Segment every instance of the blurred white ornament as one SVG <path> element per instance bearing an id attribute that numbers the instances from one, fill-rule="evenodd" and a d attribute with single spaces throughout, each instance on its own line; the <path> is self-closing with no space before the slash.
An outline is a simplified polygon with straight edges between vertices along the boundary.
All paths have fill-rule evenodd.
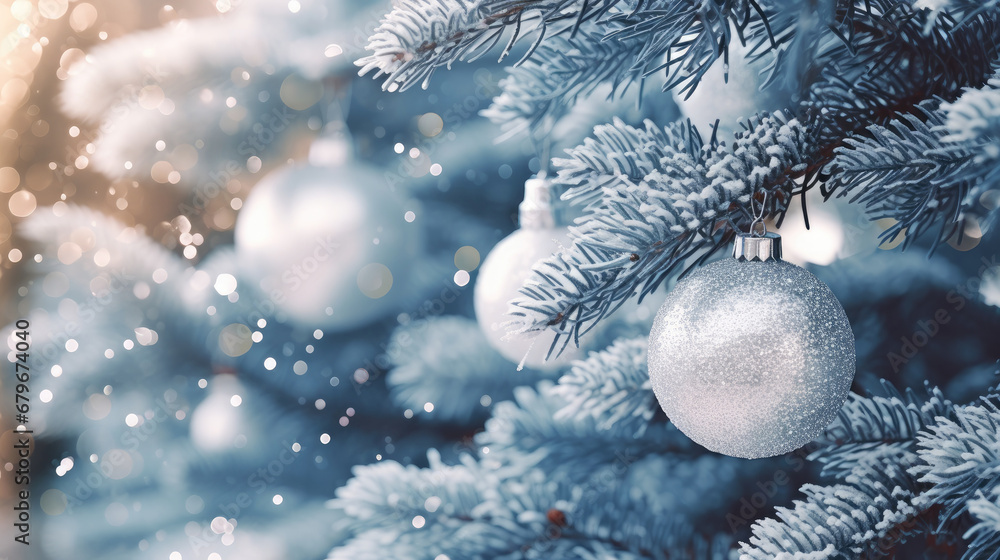
<path id="1" fill-rule="evenodd" d="M 583 351 L 570 341 L 560 356 L 548 360 L 544 360 L 556 335 L 553 331 L 547 331 L 508 335 L 504 324 L 514 319 L 507 314 L 509 302 L 518 296 L 518 291 L 529 277 L 534 264 L 571 244 L 567 225 L 570 221 L 568 208 L 559 198 L 558 193 L 551 180 L 539 176 L 528 180 L 525 186 L 525 198 L 519 209 L 520 228 L 498 243 L 483 262 L 475 285 L 474 303 L 477 320 L 489 343 L 509 360 L 538 369 L 553 369 L 567 365 L 571 361 L 582 356 Z"/>
<path id="2" fill-rule="evenodd" d="M 994 266 L 985 269 L 981 276 L 980 294 L 986 304 L 998 307 L 1000 307 L 1000 267 Z"/>
<path id="3" fill-rule="evenodd" d="M 245 438 L 246 433 L 252 428 L 247 417 L 243 412 L 242 399 L 244 387 L 233 374 L 218 374 L 212 378 L 207 389 L 207 396 L 195 409 L 191 415 L 190 430 L 192 443 L 203 452 L 220 452 L 229 451 L 246 442 L 237 440 L 241 435 Z"/>
<path id="4" fill-rule="evenodd" d="M 792 451 L 817 437 L 836 416 L 847 397 L 855 372 L 854 337 L 843 309 L 828 287 L 806 270 L 780 259 L 780 237 L 772 233 L 764 237 L 738 236 L 733 258 L 722 259 L 698 269 L 676 285 L 657 314 L 649 341 L 649 369 L 652 387 L 665 413 L 678 428 L 696 442 L 713 451 L 744 458 L 769 457 Z"/>
<path id="5" fill-rule="evenodd" d="M 710 137 L 712 126 L 719 119 L 719 140 L 728 140 L 733 132 L 743 130 L 739 123 L 761 111 L 772 112 L 789 108 L 793 92 L 777 81 L 761 91 L 766 75 L 762 76 L 758 73 L 767 66 L 769 59 L 768 55 L 752 63 L 746 59 L 750 49 L 733 40 L 729 47 L 729 64 L 722 58 L 717 59 L 703 76 L 694 92 L 687 99 L 675 89 L 673 96 L 683 116 L 691 120 L 706 138 Z M 725 76 L 728 69 L 728 82 Z"/>
<path id="6" fill-rule="evenodd" d="M 286 167 L 262 179 L 251 192 L 238 217 L 235 234 L 235 244 L 242 274 L 258 283 L 264 294 L 293 322 L 310 327 L 346 330 L 371 322 L 389 312 L 397 303 L 399 289 L 392 290 L 394 278 L 406 277 L 413 255 L 421 254 L 421 230 L 404 221 L 404 203 L 376 170 L 356 162 L 328 165 L 346 159 L 343 148 L 334 138 L 318 141 L 310 157 L 312 164 Z"/>
<path id="7" fill-rule="evenodd" d="M 805 193 L 809 226 L 806 230 L 806 216 L 800 204 L 789 205 L 781 226 L 775 232 L 782 236 L 783 260 L 802 266 L 813 264 L 824 266 L 856 254 L 874 252 L 879 244 L 878 236 L 882 231 L 876 222 L 870 220 L 863 207 L 850 203 L 847 198 L 833 198 L 825 201 L 820 189 L 812 189 Z"/>
<path id="8" fill-rule="evenodd" d="M 789 262 L 802 266 L 808 263 L 826 266 L 841 258 L 845 247 L 845 236 L 844 225 L 833 207 L 817 204 L 810 207 L 808 213 L 809 229 L 806 229 L 805 219 L 800 205 L 791 205 L 786 213 L 781 227 L 777 231 L 787 242 L 782 243 L 783 258 Z"/>

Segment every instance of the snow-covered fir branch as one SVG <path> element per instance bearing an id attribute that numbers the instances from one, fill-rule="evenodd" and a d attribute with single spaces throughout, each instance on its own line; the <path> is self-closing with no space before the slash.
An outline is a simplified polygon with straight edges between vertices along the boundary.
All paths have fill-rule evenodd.
<path id="1" fill-rule="evenodd" d="M 893 386 L 883 381 L 882 385 L 884 394 L 865 397 L 852 393 L 834 421 L 827 428 L 823 437 L 817 441 L 823 446 L 808 457 L 824 464 L 823 473 L 842 478 L 848 475 L 856 465 L 885 455 L 916 451 L 917 438 L 921 431 L 941 417 L 952 417 L 955 409 L 938 388 L 927 388 L 927 394 L 924 398 L 909 388 L 902 394 Z"/>
<path id="2" fill-rule="evenodd" d="M 485 419 L 491 402 L 499 402 L 511 398 L 513 387 L 535 383 L 542 374 L 532 371 L 516 371 L 516 366 L 490 347 L 475 321 L 463 317 L 449 316 L 422 320 L 397 329 L 387 346 L 395 366 L 386 378 L 395 402 L 402 408 L 422 411 L 428 402 L 434 405 L 432 418 L 463 423 Z M 464 398 L 469 394 L 481 395 L 479 399 Z"/>
<path id="3" fill-rule="evenodd" d="M 796 180 L 805 174 L 811 142 L 804 125 L 779 113 L 752 118 L 731 145 L 703 141 L 695 128 L 683 121 L 661 129 L 649 121 L 641 130 L 618 121 L 595 132 L 595 138 L 572 152 L 570 161 L 559 161 L 561 181 L 573 187 L 565 196 L 588 203 L 589 211 L 572 230 L 575 241 L 572 247 L 537 264 L 511 311 L 520 332 L 552 328 L 562 335 L 576 337 L 635 293 L 647 294 L 684 267 L 688 259 L 706 259 L 725 244 L 734 229 L 749 224 L 751 198 L 765 199 L 766 215 L 782 214 L 797 186 Z"/>
<path id="4" fill-rule="evenodd" d="M 981 496 L 969 502 L 968 508 L 970 512 L 978 522 L 964 534 L 963 538 L 969 541 L 969 556 L 977 558 L 985 558 L 989 560 L 995 560 L 1000 557 L 1000 493 L 999 489 L 994 491 L 992 497 Z"/>
<path id="5" fill-rule="evenodd" d="M 869 4 L 875 9 L 867 11 L 855 2 L 838 2 L 842 20 L 836 41 L 817 39 L 815 53 L 807 72 L 815 75 L 800 105 L 799 113 L 810 116 L 811 126 L 821 148 L 819 156 L 827 157 L 846 138 L 872 125 L 885 125 L 902 113 L 909 113 L 922 103 L 938 98 L 949 100 L 959 96 L 965 87 L 980 87 L 993 72 L 992 65 L 1000 52 L 1000 12 L 995 8 L 982 11 L 960 23 L 950 17 L 936 16 L 927 11 L 913 11 L 892 0 L 880 0 Z"/>
<path id="6" fill-rule="evenodd" d="M 331 553 L 330 559 L 373 559 L 386 557 L 433 560 L 443 554 L 450 558 L 484 559 L 587 558 L 659 558 L 677 555 L 700 560 L 723 560 L 731 542 L 723 536 L 704 536 L 673 515 L 647 516 L 629 479 L 613 479 L 601 483 L 579 484 L 547 477 L 542 470 L 486 470 L 469 456 L 462 456 L 460 464 L 446 465 L 432 449 L 428 468 L 404 467 L 392 461 L 355 469 L 355 478 L 338 491 L 334 506 L 351 516 L 357 536 Z"/>
<path id="7" fill-rule="evenodd" d="M 397 4 L 393 11 L 386 15 L 370 40 L 367 48 L 372 53 L 357 61 L 361 76 L 375 70 L 375 77 L 387 76 L 384 89 L 404 90 L 417 84 L 424 85 L 437 68 L 450 66 L 457 61 L 473 60 L 487 52 L 510 32 L 501 60 L 518 40 L 529 34 L 536 35 L 535 46 L 548 35 L 570 31 L 585 20 L 602 15 L 616 5 L 620 0 L 487 0 L 464 2 L 457 0 L 406 0 Z"/>
<path id="8" fill-rule="evenodd" d="M 606 187 L 613 188 L 623 185 L 637 185 L 661 166 L 661 160 L 678 152 L 688 153 L 691 158 L 697 158 L 705 145 L 697 129 L 685 122 L 661 128 L 651 121 L 646 121 L 643 128 L 631 127 L 618 118 L 609 123 L 598 125 L 591 136 L 585 139 L 582 145 L 566 150 L 567 157 L 554 159 L 553 163 L 558 170 L 558 181 L 569 188 L 564 197 L 575 204 L 587 206 L 600 203 Z"/>
<path id="9" fill-rule="evenodd" d="M 646 362 L 648 340 L 644 337 L 631 339 L 619 339 L 611 346 L 600 352 L 593 353 L 585 360 L 576 362 L 568 373 L 561 377 L 552 391 L 567 401 L 566 406 L 555 414 L 555 419 L 589 417 L 598 420 L 597 429 L 607 430 L 614 426 L 634 426 L 636 435 L 641 435 L 658 409 L 655 397 L 652 392 Z"/>
<path id="10" fill-rule="evenodd" d="M 363 53 L 355 36 L 374 15 L 375 1 L 297 0 L 295 18 L 286 7 L 260 0 L 245 0 L 226 15 L 188 20 L 181 19 L 161 28 L 133 33 L 94 47 L 69 73 L 59 98 L 63 109 L 69 115 L 100 127 L 96 133 L 85 132 L 96 149 L 86 154 L 94 168 L 111 177 L 152 177 L 158 183 L 195 188 L 236 167 L 256 170 L 261 163 L 247 163 L 253 156 L 265 162 L 287 148 L 285 138 L 294 131 L 305 131 L 309 117 L 322 117 L 323 104 L 333 99 L 322 80 L 353 73 L 352 60 Z"/>
<path id="11" fill-rule="evenodd" d="M 996 9 L 1000 4 L 997 0 L 909 0 L 911 5 L 915 8 L 929 10 L 934 16 L 945 11 L 949 15 L 956 18 L 960 21 L 979 14 L 985 11 Z"/>
<path id="12" fill-rule="evenodd" d="M 819 178 L 832 177 L 830 191 L 847 182 L 874 198 L 898 195 L 882 204 L 872 203 L 873 217 L 892 217 L 898 222 L 884 234 L 891 237 L 909 226 L 907 243 L 932 224 L 943 220 L 939 242 L 962 229 L 964 215 L 953 206 L 966 199 L 963 190 L 908 187 L 883 192 L 830 164 L 834 153 L 844 159 L 843 141 L 870 126 L 884 126 L 894 118 L 907 119 L 919 102 L 938 96 L 953 98 L 963 87 L 981 85 L 996 53 L 1000 31 L 995 10 L 982 10 L 960 22 L 886 1 L 834 3 L 829 26 L 812 41 L 817 58 L 808 72 L 817 75 L 800 108 L 791 108 L 801 119 L 785 119 L 780 113 L 751 120 L 728 152 L 720 143 L 705 142 L 678 124 L 664 133 L 649 125 L 642 132 L 617 122 L 595 131 L 595 139 L 571 151 L 569 160 L 556 161 L 562 183 L 578 187 L 566 195 L 595 206 L 573 232 L 577 241 L 571 249 L 542 262 L 514 305 L 515 325 L 520 331 L 550 329 L 574 339 L 632 294 L 655 288 L 690 259 L 704 259 L 722 244 L 739 220 L 747 215 L 750 197 L 762 189 L 770 194 L 768 214 L 781 213 L 801 179 L 808 189 Z M 684 56 L 668 57 L 661 67 L 681 69 L 691 82 L 728 46 L 731 25 L 761 42 L 766 33 L 770 48 L 784 49 L 794 34 L 790 18 L 771 18 L 785 26 L 775 31 L 768 23 L 767 10 L 783 13 L 793 8 L 732 1 L 690 5 L 682 1 L 664 11 L 657 3 L 606 7 L 605 16 L 585 23 L 581 33 L 547 41 L 637 41 L 643 65 L 683 43 Z M 490 114 L 513 128 L 525 128 L 579 94 L 579 63 L 570 64 L 569 79 L 559 82 L 560 57 L 547 56 L 532 60 L 514 73 Z M 422 78 L 435 67 L 381 46 L 393 63 L 371 56 L 360 63 L 392 75 L 390 82 L 423 68 Z M 437 29 L 426 16 L 434 10 L 406 9 L 406 18 L 417 18 L 410 27 L 387 24 L 378 37 L 399 47 L 401 31 L 415 45 L 422 33 Z M 449 63 L 462 55 L 429 40 L 434 47 L 426 60 Z M 966 154 L 956 146 L 940 168 L 960 168 Z M 619 60 L 621 45 L 603 46 L 599 60 Z M 711 186 L 717 190 L 724 183 L 726 192 L 706 201 Z M 599 63 L 587 72 L 611 71 L 611 65 Z M 668 89 L 685 80 L 673 80 L 668 76 Z M 884 175 L 868 183 L 884 184 Z M 604 33 L 589 30 L 604 25 Z"/>
<path id="13" fill-rule="evenodd" d="M 394 461 L 354 467 L 354 478 L 337 491 L 337 501 L 333 505 L 349 514 L 357 523 L 359 528 L 402 526 L 410 523 L 412 515 L 421 514 L 431 521 L 470 518 L 473 509 L 483 500 L 477 484 L 486 475 L 470 457 L 464 456 L 461 463 L 456 465 L 444 465 L 437 450 L 428 452 L 429 466 L 426 470 L 412 465 L 404 466 Z M 447 508 L 427 507 L 427 499 L 432 496 L 438 497 L 438 504 L 447 503 Z"/>
<path id="14" fill-rule="evenodd" d="M 684 89 L 692 89 L 715 60 L 726 57 L 735 31 L 742 34 L 752 22 L 773 46 L 774 39 L 766 22 L 769 3 L 744 0 L 652 2 L 612 0 L 585 1 L 575 0 L 481 0 L 465 3 L 454 0 L 411 0 L 399 4 L 382 22 L 368 45 L 371 54 L 358 61 L 362 76 L 375 69 L 375 77 L 387 76 L 384 87 L 390 90 L 404 90 L 417 84 L 425 85 L 435 70 L 463 60 L 473 60 L 486 53 L 509 33 L 501 61 L 521 37 L 534 34 L 534 41 L 527 55 L 539 55 L 538 48 L 547 43 L 548 53 L 567 46 L 565 36 L 579 49 L 609 55 L 607 49 L 615 50 L 619 76 L 636 80 L 666 68 L 666 90 L 683 83 Z M 598 22 L 603 29 L 590 33 L 580 31 L 589 22 Z"/>
<path id="15" fill-rule="evenodd" d="M 749 195 L 763 188 L 784 205 L 798 180 L 804 180 L 806 189 L 822 176 L 833 178 L 827 193 L 844 184 L 856 185 L 865 175 L 840 173 L 832 155 L 844 158 L 848 149 L 836 147 L 864 127 L 876 127 L 896 117 L 924 127 L 916 103 L 937 95 L 956 96 L 964 86 L 981 84 L 996 54 L 1000 28 L 995 14 L 982 14 L 960 27 L 948 22 L 930 27 L 930 40 L 919 42 L 928 32 L 917 15 L 898 15 L 876 2 L 886 13 L 877 19 L 871 11 L 864 18 L 878 23 L 863 36 L 833 42 L 822 50 L 821 58 L 829 63 L 799 110 L 805 120 L 766 117 L 752 121 L 730 150 L 710 144 L 702 155 L 703 141 L 677 132 L 683 125 L 673 125 L 673 133 L 641 132 L 615 124 L 620 131 L 595 130 L 595 139 L 571 152 L 570 162 L 557 161 L 563 183 L 586 186 L 567 193 L 597 207 L 573 232 L 577 241 L 571 249 L 540 264 L 512 311 L 521 330 L 553 329 L 566 336 L 577 337 L 581 324 L 600 320 L 615 304 L 639 289 L 651 289 L 670 276 L 684 259 L 709 254 L 729 229 L 716 229 L 718 223 L 730 226 L 749 209 Z M 968 187 L 964 176 L 965 148 L 957 146 L 945 151 L 939 170 L 956 171 L 958 188 L 945 190 L 903 182 L 905 188 L 882 190 L 870 188 L 893 177 L 887 173 L 858 187 L 878 204 L 887 196 L 898 195 L 872 211 L 879 217 L 893 217 L 898 223 L 885 234 L 890 237 L 910 225 L 908 240 L 918 236 L 928 226 L 943 220 L 939 242 L 962 228 L 961 204 L 971 201 L 970 190 L 980 193 L 985 187 Z M 673 191 L 681 223 L 662 223 L 651 200 L 659 190 Z M 706 195 L 707 180 L 726 183 L 731 190 L 740 181 L 747 181 L 739 195 L 699 205 L 698 194 Z M 727 157 L 740 169 L 723 177 L 715 166 Z M 899 59 L 911 62 L 900 67 L 915 68 L 913 79 L 897 75 Z M 666 164 L 664 156 L 684 158 L 682 166 Z M 893 24 L 899 28 L 894 34 L 880 32 Z M 859 135 L 853 144 L 872 142 Z M 783 207 L 771 207 L 767 213 L 780 213 Z M 692 172 L 705 174 L 702 179 L 692 178 Z M 689 205 L 700 211 L 683 213 Z"/>
<path id="16" fill-rule="evenodd" d="M 967 215 L 975 208 L 983 192 L 995 186 L 996 171 L 994 163 L 979 156 L 996 143 L 977 140 L 948 142 L 943 112 L 923 107 L 918 114 L 901 115 L 887 126 L 873 125 L 867 128 L 868 135 L 847 139 L 844 147 L 838 149 L 830 172 L 832 176 L 827 188 L 841 196 L 852 195 L 852 201 L 864 204 L 872 219 L 890 218 L 895 221 L 881 236 L 890 241 L 905 232 L 904 248 L 939 223 L 934 245 L 946 241 L 962 229 Z"/>
<path id="17" fill-rule="evenodd" d="M 574 36 L 562 35 L 543 42 L 527 60 L 509 71 L 509 76 L 500 82 L 501 92 L 483 114 L 505 130 L 501 140 L 520 134 L 526 130 L 543 132 L 566 114 L 577 100 L 590 94 L 606 83 L 611 85 L 611 98 L 642 79 L 642 75 L 631 67 L 632 62 L 642 49 L 642 43 L 634 39 L 602 41 L 604 29 L 589 21 Z M 633 87 L 641 89 L 641 84 Z"/>
<path id="18" fill-rule="evenodd" d="M 983 497 L 998 492 L 996 473 L 1000 466 L 1000 413 L 993 397 L 985 397 L 977 404 L 954 408 L 937 390 L 929 390 L 928 398 L 921 403 L 911 392 L 904 397 L 886 385 L 887 397 L 852 398 L 822 443 L 829 447 L 811 455 L 828 465 L 843 482 L 826 488 L 809 484 L 802 488 L 808 499 L 796 502 L 794 509 L 778 508 L 778 520 L 768 519 L 755 523 L 750 544 L 744 544 L 742 560 L 772 558 L 783 553 L 800 557 L 877 557 L 892 553 L 897 544 L 913 533 L 935 533 L 962 524 L 961 519 L 974 507 L 980 523 L 964 534 L 970 545 L 966 558 L 986 558 L 997 551 L 987 546 L 1000 538 L 993 523 L 994 505 Z"/>
<path id="19" fill-rule="evenodd" d="M 923 463 L 910 468 L 910 472 L 922 482 L 933 486 L 918 500 L 923 506 L 938 505 L 943 507 L 943 519 L 952 519 L 968 510 L 969 502 L 980 494 L 990 494 L 1000 486 L 1000 480 L 997 476 L 1000 471 L 1000 410 L 993 401 L 983 399 L 981 404 L 962 407 L 957 410 L 954 419 L 940 418 L 920 436 L 918 453 Z"/>
<path id="20" fill-rule="evenodd" d="M 980 105 L 979 109 L 988 110 L 981 105 L 995 102 L 996 90 L 976 90 L 967 94 L 949 110 L 947 127 L 951 134 L 943 138 L 943 142 L 953 142 L 944 146 L 950 150 L 971 150 L 975 153 L 966 180 L 973 185 L 962 202 L 963 209 L 974 209 L 969 217 L 982 217 L 981 229 L 985 231 L 993 231 L 1000 218 L 1000 214 L 995 207 L 986 205 L 981 209 L 976 207 L 975 203 L 984 200 L 975 198 L 1000 185 L 1000 168 L 996 165 L 1000 155 L 1000 148 L 995 121 L 987 124 L 985 119 L 996 119 L 993 115 L 981 114 L 982 121 L 970 122 L 968 127 L 962 128 L 962 117 L 957 118 L 957 112 L 973 104 Z M 978 135 L 970 139 L 968 135 Z"/>
<path id="21" fill-rule="evenodd" d="M 981 88 L 968 90 L 953 102 L 941 104 L 941 109 L 946 116 L 944 125 L 948 133 L 942 140 L 946 142 L 961 142 L 983 144 L 983 152 L 976 155 L 981 158 L 995 159 L 1000 158 L 1000 148 L 997 144 L 1000 139 L 1000 76 L 995 75 Z"/>
<path id="22" fill-rule="evenodd" d="M 927 522 L 919 517 L 920 511 L 912 504 L 920 488 L 895 457 L 855 467 L 842 484 L 825 487 L 809 484 L 802 488 L 806 500 L 796 500 L 793 508 L 777 508 L 777 519 L 765 519 L 754 524 L 752 537 L 741 548 L 740 560 L 773 560 L 777 558 L 876 558 L 890 553 L 895 544 L 918 530 L 926 528 Z"/>
<path id="23" fill-rule="evenodd" d="M 598 426 L 598 420 L 591 416 L 558 414 L 569 404 L 554 391 L 552 382 L 542 382 L 537 389 L 522 386 L 514 390 L 514 400 L 496 404 L 483 432 L 477 434 L 475 440 L 478 447 L 490 449 L 485 459 L 493 465 L 509 464 L 539 466 L 545 470 L 564 469 L 575 478 L 585 477 L 595 469 L 613 464 L 623 456 L 637 458 L 654 453 L 671 453 L 688 454 L 694 451 L 691 442 L 669 423 L 659 422 L 648 424 L 639 436 L 634 423 L 608 425 L 603 429 Z"/>
<path id="24" fill-rule="evenodd" d="M 775 7 L 784 4 L 781 0 L 774 1 L 728 0 L 705 2 L 694 0 L 677 0 L 672 2 L 637 2 L 635 9 L 625 13 L 614 14 L 608 19 L 621 25 L 620 29 L 610 28 L 606 35 L 607 39 L 629 40 L 638 38 L 643 40 L 642 48 L 631 68 L 645 76 L 664 68 L 667 74 L 664 90 L 678 89 L 681 94 L 692 92 L 713 63 L 721 57 L 728 64 L 730 43 L 735 40 L 746 41 L 747 27 L 756 28 L 758 45 L 776 46 L 774 33 L 768 22 Z"/>

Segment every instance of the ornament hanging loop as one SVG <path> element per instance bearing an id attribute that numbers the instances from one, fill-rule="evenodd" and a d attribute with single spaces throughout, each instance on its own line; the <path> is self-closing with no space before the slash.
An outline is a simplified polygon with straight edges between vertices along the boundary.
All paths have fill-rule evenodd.
<path id="1" fill-rule="evenodd" d="M 763 219 L 765 212 L 767 197 L 767 192 L 766 189 L 763 193 L 763 198 L 760 205 L 760 210 L 758 214 L 753 208 L 754 196 L 750 199 L 752 213 L 754 218 L 749 227 L 749 233 L 755 237 L 766 237 L 768 232 L 766 224 Z"/>
<path id="2" fill-rule="evenodd" d="M 754 207 L 752 196 L 751 200 L 751 208 L 753 220 L 749 227 L 749 232 L 745 233 L 739 232 L 736 236 L 733 249 L 733 257 L 742 261 L 781 261 L 781 240 L 779 235 L 768 231 L 764 219 L 767 197 L 767 191 L 764 190 L 759 212 Z"/>

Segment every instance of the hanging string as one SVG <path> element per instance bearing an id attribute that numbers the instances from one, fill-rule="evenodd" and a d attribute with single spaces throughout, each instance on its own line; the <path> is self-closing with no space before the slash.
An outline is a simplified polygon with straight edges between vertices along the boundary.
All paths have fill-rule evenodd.
<path id="1" fill-rule="evenodd" d="M 320 108 L 321 117 L 325 124 L 338 123 L 346 130 L 346 120 L 350 110 L 353 86 L 352 82 L 332 79 L 328 79 L 323 81 L 324 89 L 324 101 Z"/>
<path id="2" fill-rule="evenodd" d="M 310 147 L 309 160 L 313 165 L 330 166 L 342 165 L 355 157 L 353 139 L 346 121 L 351 98 L 351 86 L 349 82 L 345 84 L 335 80 L 325 80 L 324 85 L 324 97 L 319 113 L 324 125 Z"/>
<path id="3" fill-rule="evenodd" d="M 764 237 L 768 234 L 766 224 L 763 219 L 764 218 L 768 191 L 764 190 L 763 193 L 763 198 L 760 204 L 760 209 L 759 214 L 754 208 L 753 202 L 755 197 L 751 197 L 751 210 L 754 218 L 749 227 L 749 233 L 755 237 Z M 757 230 L 757 226 L 759 226 L 759 233 Z"/>
<path id="4" fill-rule="evenodd" d="M 551 141 L 549 137 L 547 137 L 543 142 L 540 156 L 540 167 L 539 176 L 544 177 L 548 175 L 549 167 L 549 162 L 551 147 Z"/>
<path id="5" fill-rule="evenodd" d="M 543 127 L 539 138 L 534 134 L 530 134 L 529 138 L 532 144 L 537 157 L 539 158 L 539 171 L 537 175 L 541 178 L 548 176 L 549 166 L 549 161 L 552 143 L 551 134 L 555 124 L 554 120 L 548 119 Z"/>

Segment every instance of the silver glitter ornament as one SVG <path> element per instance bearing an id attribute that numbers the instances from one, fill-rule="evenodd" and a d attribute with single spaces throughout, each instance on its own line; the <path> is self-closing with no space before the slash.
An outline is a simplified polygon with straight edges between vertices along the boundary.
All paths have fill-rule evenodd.
<path id="1" fill-rule="evenodd" d="M 843 309 L 828 287 L 807 270 L 780 260 L 780 236 L 768 232 L 763 236 L 739 234 L 734 249 L 734 258 L 721 259 L 695 271 L 675 286 L 658 312 L 650 334 L 648 361 L 652 387 L 664 412 L 684 434 L 710 450 L 741 458 L 769 457 L 792 451 L 816 438 L 835 417 L 846 400 L 855 372 L 854 337 Z"/>

